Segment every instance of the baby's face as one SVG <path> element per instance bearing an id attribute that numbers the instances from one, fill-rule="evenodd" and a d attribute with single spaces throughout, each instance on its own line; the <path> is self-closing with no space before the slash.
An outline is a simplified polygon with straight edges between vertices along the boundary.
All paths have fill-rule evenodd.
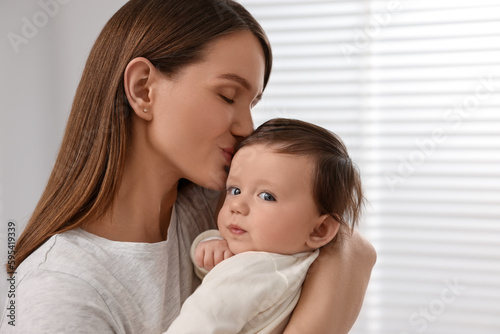
<path id="1" fill-rule="evenodd" d="M 312 175 L 313 163 L 309 157 L 278 153 L 262 145 L 254 145 L 241 148 L 233 158 L 227 182 L 227 191 L 226 198 L 218 217 L 218 224 L 220 232 L 227 241 L 232 252 L 236 254 L 246 251 L 264 251 L 283 254 L 292 254 L 310 250 L 306 243 L 315 226 L 321 218 L 313 200 L 312 191 Z"/>

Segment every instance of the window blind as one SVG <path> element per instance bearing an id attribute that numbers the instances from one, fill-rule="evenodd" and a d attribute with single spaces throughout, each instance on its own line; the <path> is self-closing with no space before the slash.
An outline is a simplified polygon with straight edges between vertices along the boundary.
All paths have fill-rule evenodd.
<path id="1" fill-rule="evenodd" d="M 361 172 L 368 204 L 360 230 L 377 248 L 378 258 L 360 316 L 351 333 L 388 334 L 430 333 L 477 334 L 500 334 L 500 0 L 456 0 L 350 1 L 247 0 L 241 1 L 260 21 L 270 38 L 275 58 L 270 82 L 263 99 L 253 112 L 256 125 L 274 117 L 300 118 L 327 128 L 342 136 Z"/>

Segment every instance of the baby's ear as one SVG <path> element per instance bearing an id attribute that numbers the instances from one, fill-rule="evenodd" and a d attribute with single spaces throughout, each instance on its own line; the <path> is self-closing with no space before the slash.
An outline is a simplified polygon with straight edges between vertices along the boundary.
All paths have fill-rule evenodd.
<path id="1" fill-rule="evenodd" d="M 318 221 L 306 242 L 307 246 L 313 249 L 317 249 L 325 245 L 329 242 L 335 237 L 338 232 L 341 223 L 331 216 L 326 214 L 319 217 Z"/>

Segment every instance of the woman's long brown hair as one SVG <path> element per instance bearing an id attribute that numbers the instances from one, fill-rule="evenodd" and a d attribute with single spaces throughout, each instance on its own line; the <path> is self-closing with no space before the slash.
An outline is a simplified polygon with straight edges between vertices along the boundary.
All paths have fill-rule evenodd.
<path id="1" fill-rule="evenodd" d="M 130 138 L 131 126 L 131 110 L 124 92 L 123 74 L 128 62 L 137 57 L 145 57 L 161 71 L 172 76 L 184 66 L 203 59 L 203 51 L 209 42 L 235 31 L 249 30 L 260 40 L 265 56 L 265 86 L 269 78 L 272 62 L 271 49 L 266 35 L 255 19 L 239 3 L 229 0 L 130 0 L 108 21 L 91 50 L 75 96 L 64 136 L 57 159 L 45 189 L 26 227 L 16 244 L 16 268 L 35 250 L 53 235 L 80 227 L 85 223 L 101 217 L 111 207 L 119 186 L 124 168 L 126 149 Z M 13 273 L 12 267 L 7 266 L 7 273 Z"/>

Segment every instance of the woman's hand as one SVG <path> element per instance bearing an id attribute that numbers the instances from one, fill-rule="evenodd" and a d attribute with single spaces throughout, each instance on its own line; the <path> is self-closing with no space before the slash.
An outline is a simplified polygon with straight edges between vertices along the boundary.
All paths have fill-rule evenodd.
<path id="1" fill-rule="evenodd" d="M 324 246 L 321 250 L 319 256 L 310 268 L 306 277 L 300 299 L 284 332 L 286 334 L 320 333 L 337 334 L 343 334 L 348 333 L 355 321 L 360 311 L 373 267 L 376 261 L 376 252 L 372 245 L 355 230 L 352 236 L 346 235 L 338 242 Z"/>

